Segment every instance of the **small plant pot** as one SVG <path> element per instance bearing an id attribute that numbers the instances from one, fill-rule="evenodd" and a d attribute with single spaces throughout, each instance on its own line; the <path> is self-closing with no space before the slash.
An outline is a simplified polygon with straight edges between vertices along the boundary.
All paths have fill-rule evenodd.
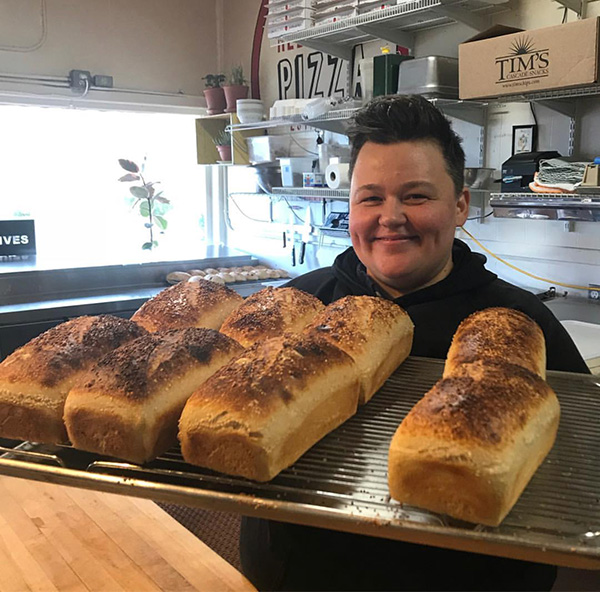
<path id="1" fill-rule="evenodd" d="M 223 113 L 225 111 L 226 103 L 224 90 L 221 86 L 216 88 L 211 88 L 203 90 L 206 101 L 208 114 L 211 115 Z"/>
<path id="2" fill-rule="evenodd" d="M 219 153 L 220 159 L 222 161 L 227 162 L 231 162 L 232 158 L 231 145 L 219 145 L 217 146 L 216 146 Z"/>
<path id="3" fill-rule="evenodd" d="M 226 103 L 226 107 L 225 111 L 228 113 L 232 113 L 236 112 L 236 101 L 239 99 L 247 99 L 249 91 L 249 87 L 245 85 L 227 85 L 223 87 L 225 93 Z"/>

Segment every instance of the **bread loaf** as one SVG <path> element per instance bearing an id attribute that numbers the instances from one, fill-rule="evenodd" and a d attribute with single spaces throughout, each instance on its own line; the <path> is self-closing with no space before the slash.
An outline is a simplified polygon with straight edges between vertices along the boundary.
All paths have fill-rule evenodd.
<path id="1" fill-rule="evenodd" d="M 546 351 L 544 335 L 539 326 L 525 314 L 516 310 L 498 307 L 485 309 L 472 314 L 462 321 L 454 335 L 447 357 L 443 377 L 451 376 L 459 365 L 482 359 L 500 359 L 513 364 L 520 365 L 543 378 L 546 376 Z"/>
<path id="2" fill-rule="evenodd" d="M 359 404 L 367 403 L 392 373 L 406 358 L 411 351 L 414 326 L 409 316 L 402 308 L 391 301 L 376 297 L 364 296 L 347 296 L 328 305 L 306 328 L 304 332 L 317 334 L 337 346 L 353 358 L 357 365 L 361 378 L 361 388 Z"/>
<path id="3" fill-rule="evenodd" d="M 155 333 L 139 338 L 110 353 L 98 362 L 81 382 L 69 392 L 65 406 L 65 421 L 70 441 L 77 448 L 140 463 L 151 460 L 177 443 L 177 423 L 186 400 L 196 388 L 225 363 L 244 350 L 238 343 L 214 330 L 197 328 L 189 328 Z"/>
<path id="4" fill-rule="evenodd" d="M 552 447 L 556 436 L 560 412 L 556 395 L 543 379 L 520 366 L 497 360 L 484 359 L 457 367 L 454 374 L 438 382 L 414 407 L 399 426 L 391 442 L 389 454 L 389 486 L 391 496 L 398 501 L 455 517 L 462 520 L 493 526 L 499 525 L 510 510 L 536 470 Z"/>
<path id="5" fill-rule="evenodd" d="M 243 299 L 238 293 L 224 286 L 203 279 L 197 276 L 192 276 L 193 282 L 182 282 L 161 291 L 154 297 L 143 304 L 132 316 L 132 320 L 151 332 L 162 330 L 200 327 L 218 330 L 226 317 L 238 306 L 242 303 Z"/>
<path id="6" fill-rule="evenodd" d="M 359 388 L 358 372 L 353 360 L 338 347 L 312 336 L 288 334 L 256 345 L 218 371 L 190 397 L 180 418 L 179 435 L 183 456 L 187 462 L 228 474 L 241 476 L 258 481 L 268 481 L 294 462 L 315 443 L 354 414 L 357 408 Z"/>
<path id="7" fill-rule="evenodd" d="M 299 332 L 313 319 L 316 314 L 326 307 L 315 297 L 293 287 L 281 288 L 268 287 L 250 296 L 225 319 L 221 328 L 221 332 L 235 339 L 245 347 L 249 347 L 255 343 L 269 338 L 281 336 L 286 332 Z"/>
<path id="8" fill-rule="evenodd" d="M 144 329 L 129 320 L 108 315 L 78 317 L 50 329 L 15 351 L 0 363 L 0 436 L 46 443 L 58 443 L 66 441 L 67 435 L 63 422 L 63 411 L 65 399 L 70 388 L 100 357 L 124 343 L 147 333 Z"/>

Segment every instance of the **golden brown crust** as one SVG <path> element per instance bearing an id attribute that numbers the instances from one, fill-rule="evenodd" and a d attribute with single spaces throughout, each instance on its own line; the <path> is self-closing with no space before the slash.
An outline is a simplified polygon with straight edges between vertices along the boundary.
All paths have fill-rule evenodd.
<path id="1" fill-rule="evenodd" d="M 7 357 L 0 365 L 0 382 L 15 383 L 22 381 L 35 382 L 44 387 L 54 387 L 74 373 L 85 369 L 93 364 L 103 355 L 125 342 L 146 334 L 146 330 L 129 320 L 109 315 L 76 317 L 48 330 L 30 341 Z"/>
<path id="2" fill-rule="evenodd" d="M 195 282 L 181 282 L 164 290 L 143 304 L 137 312 L 132 316 L 132 320 L 151 331 L 197 327 L 219 329 L 224 319 L 238 306 L 242 303 L 243 299 L 238 293 L 223 285 L 200 279 Z"/>
<path id="3" fill-rule="evenodd" d="M 395 369 L 405 360 L 411 350 L 414 327 L 409 315 L 399 306 L 393 302 L 379 297 L 361 296 L 346 296 L 329 305 L 306 327 L 305 332 L 315 334 L 339 347 L 354 359 L 362 375 L 360 404 L 366 403 Z"/>
<path id="4" fill-rule="evenodd" d="M 352 359 L 337 347 L 313 336 L 289 334 L 251 347 L 245 353 L 222 368 L 209 379 L 190 397 L 181 416 L 179 436 L 185 461 L 219 471 L 262 481 L 269 480 L 294 461 L 319 439 L 355 413 L 358 400 L 358 372 Z"/>
<path id="5" fill-rule="evenodd" d="M 187 399 L 197 387 L 221 366 L 244 351 L 238 343 L 212 329 L 189 328 L 154 332 L 142 337 L 105 356 L 69 393 L 65 405 L 65 422 L 71 442 L 77 448 L 125 459 L 134 462 L 145 462 L 154 458 L 176 443 L 177 422 Z"/>
<path id="6" fill-rule="evenodd" d="M 452 376 L 441 380 L 416 404 L 401 424 L 400 432 L 408 435 L 412 433 L 422 436 L 426 434 L 451 442 L 464 441 L 476 446 L 499 448 L 510 445 L 514 434 L 521 430 L 547 398 L 555 396 L 548 384 L 538 376 L 519 366 L 498 360 L 481 360 L 471 364 L 465 364 L 458 368 Z"/>
<path id="7" fill-rule="evenodd" d="M 225 320 L 221 328 L 221 332 L 235 339 L 245 347 L 249 347 L 258 341 L 280 336 L 287 332 L 296 332 L 302 330 L 312 319 L 319 312 L 325 308 L 321 301 L 307 293 L 292 287 L 282 288 L 268 287 L 250 296 L 235 310 Z"/>
<path id="8" fill-rule="evenodd" d="M 106 396 L 123 397 L 133 402 L 142 402 L 162 390 L 164 384 L 169 382 L 176 376 L 199 363 L 208 365 L 215 356 L 222 355 L 234 356 L 242 353 L 243 349 L 238 343 L 215 330 L 199 328 L 188 328 L 155 332 L 144 336 L 126 344 L 105 356 L 88 372 L 81 384 L 80 391 L 101 392 Z"/>
<path id="9" fill-rule="evenodd" d="M 497 307 L 482 310 L 474 313 L 461 322 L 454 336 L 448 354 L 444 373 L 444 377 L 452 374 L 457 366 L 480 359 L 500 358 L 507 362 L 521 366 L 545 378 L 546 357 L 545 340 L 541 329 L 535 322 L 522 312 L 512 309 Z"/>
<path id="10" fill-rule="evenodd" d="M 32 340 L 14 352 L 0 364 L 0 436 L 47 443 L 58 443 L 66 441 L 67 435 L 63 420 L 64 401 L 70 388 L 101 356 L 122 344 L 148 332 L 129 320 L 107 315 L 87 316 L 75 318 L 51 329 Z"/>

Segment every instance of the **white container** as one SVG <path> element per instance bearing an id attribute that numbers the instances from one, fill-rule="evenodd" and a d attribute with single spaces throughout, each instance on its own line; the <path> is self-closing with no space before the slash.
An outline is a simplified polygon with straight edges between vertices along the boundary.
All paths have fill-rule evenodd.
<path id="1" fill-rule="evenodd" d="M 250 162 L 257 163 L 271 162 L 281 158 L 288 157 L 290 153 L 291 138 L 286 135 L 271 135 L 267 136 L 258 136 L 247 138 L 249 157 Z"/>
<path id="2" fill-rule="evenodd" d="M 313 165 L 315 159 L 303 157 L 293 157 L 289 158 L 279 158 L 281 169 L 282 186 L 287 187 L 302 187 L 303 174 L 313 172 Z"/>
<path id="3" fill-rule="evenodd" d="M 270 15 L 297 9 L 309 9 L 313 7 L 316 0 L 288 0 L 281 2 L 270 2 L 268 5 L 268 14 Z"/>
<path id="4" fill-rule="evenodd" d="M 281 24 L 268 28 L 268 38 L 275 38 L 287 33 L 290 33 L 306 29 L 314 25 L 313 19 L 301 19 L 299 20 L 293 21 L 285 24 Z"/>
<path id="5" fill-rule="evenodd" d="M 236 102 L 236 110 L 238 118 L 241 123 L 254 123 L 262 121 L 264 117 L 264 106 L 261 100 L 253 99 L 238 99 Z"/>
<path id="6" fill-rule="evenodd" d="M 302 19 L 313 19 L 313 11 L 310 9 L 304 9 L 302 8 L 298 10 L 292 10 L 279 13 L 271 14 L 267 15 L 268 25 L 272 26 L 283 23 L 286 24 L 290 22 Z"/>

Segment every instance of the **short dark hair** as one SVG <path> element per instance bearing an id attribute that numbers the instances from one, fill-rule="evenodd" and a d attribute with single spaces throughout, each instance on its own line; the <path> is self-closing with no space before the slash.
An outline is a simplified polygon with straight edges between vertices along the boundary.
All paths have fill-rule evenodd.
<path id="1" fill-rule="evenodd" d="M 352 173 L 359 153 L 366 141 L 381 144 L 390 144 L 398 142 L 420 140 L 435 142 L 442 151 L 448 172 L 454 184 L 457 195 L 462 191 L 464 184 L 464 173 L 465 157 L 460 138 L 452 129 L 450 122 L 430 101 L 419 95 L 388 95 L 375 98 L 354 114 L 347 133 L 351 142 L 350 176 Z"/>

